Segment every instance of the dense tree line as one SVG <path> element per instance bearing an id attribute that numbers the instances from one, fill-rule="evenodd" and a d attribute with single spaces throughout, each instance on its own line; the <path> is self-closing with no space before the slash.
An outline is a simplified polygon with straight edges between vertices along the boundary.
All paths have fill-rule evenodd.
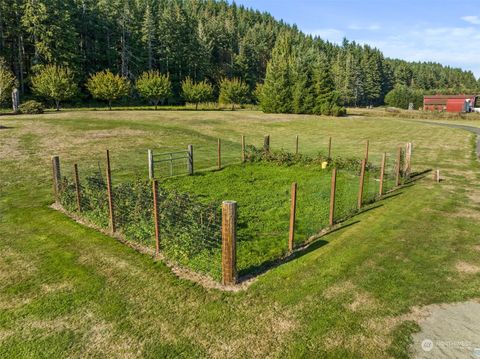
<path id="1" fill-rule="evenodd" d="M 94 74 L 108 70 L 135 84 L 153 74 L 167 76 L 171 85 L 166 92 L 165 81 L 156 77 L 156 86 L 165 90 L 165 96 L 151 95 L 145 97 L 155 104 L 166 99 L 174 104 L 192 98 L 195 104 L 199 99 L 218 97 L 223 79 L 234 79 L 231 91 L 248 88 L 248 97 L 240 96 L 242 101 L 259 101 L 264 110 L 273 112 L 334 113 L 342 106 L 379 105 L 384 103 L 385 95 L 397 85 L 432 91 L 455 91 L 476 90 L 479 84 L 472 73 L 434 63 L 410 63 L 405 61 L 386 59 L 379 50 L 344 40 L 343 44 L 337 45 L 303 34 L 295 27 L 276 20 L 270 15 L 222 1 L 201 0 L 0 0 L 0 54 L 15 77 L 22 95 L 35 93 L 34 78 L 47 65 L 58 65 L 80 86 L 76 93 L 91 96 L 87 86 Z M 203 95 L 186 95 L 181 82 L 190 90 L 194 84 L 202 84 L 193 88 L 203 91 Z M 146 86 L 131 86 L 132 90 L 143 88 L 144 94 L 152 90 Z M 133 92 L 137 96 L 141 95 L 141 90 Z"/>

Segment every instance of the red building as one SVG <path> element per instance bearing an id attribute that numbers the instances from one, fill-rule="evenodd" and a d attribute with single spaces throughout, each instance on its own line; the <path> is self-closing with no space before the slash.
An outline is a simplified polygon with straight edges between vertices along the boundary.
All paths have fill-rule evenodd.
<path id="1" fill-rule="evenodd" d="M 429 95 L 424 97 L 424 110 L 431 111 L 463 112 L 472 112 L 475 105 L 476 97 L 478 96 L 472 95 Z"/>

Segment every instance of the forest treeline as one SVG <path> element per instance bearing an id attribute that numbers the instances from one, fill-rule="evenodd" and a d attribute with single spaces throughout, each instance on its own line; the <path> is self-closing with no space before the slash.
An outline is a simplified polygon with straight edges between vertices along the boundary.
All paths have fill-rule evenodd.
<path id="1" fill-rule="evenodd" d="M 458 92 L 475 91 L 480 85 L 472 72 L 433 63 L 415 63 L 385 58 L 378 49 L 345 40 L 340 46 L 303 33 L 297 27 L 274 19 L 271 15 L 222 1 L 201 0 L 0 0 L 0 54 L 17 79 L 20 93 L 31 94 L 32 77 L 45 65 L 52 64 L 68 68 L 81 90 L 79 94 L 88 100 L 87 82 L 91 75 L 107 69 L 134 82 L 146 71 L 153 70 L 168 75 L 172 85 L 168 103 L 179 103 L 185 100 L 182 94 L 182 82 L 187 78 L 195 82 L 205 81 L 213 85 L 214 94 L 218 95 L 218 86 L 223 79 L 237 78 L 242 80 L 249 88 L 248 101 L 259 101 L 263 109 L 270 112 L 322 113 L 336 112 L 340 106 L 383 105 L 386 94 L 397 85 L 433 92 Z"/>

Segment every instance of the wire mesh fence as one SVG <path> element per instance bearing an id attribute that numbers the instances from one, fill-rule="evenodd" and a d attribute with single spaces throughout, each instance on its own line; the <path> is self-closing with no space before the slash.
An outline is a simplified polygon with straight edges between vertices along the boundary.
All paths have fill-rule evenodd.
<path id="1" fill-rule="evenodd" d="M 303 157 L 298 154 L 283 151 L 264 153 L 252 146 L 248 146 L 247 163 L 263 162 L 275 166 L 304 166 L 312 175 L 299 179 L 296 201 L 296 215 L 293 247 L 298 247 L 330 226 L 330 211 L 333 211 L 334 222 L 339 223 L 351 217 L 358 212 L 361 169 L 361 161 L 357 159 L 331 158 L 321 154 L 314 158 Z M 220 280 L 222 273 L 222 237 L 220 201 L 201 198 L 196 194 L 187 193 L 161 186 L 157 196 L 160 249 L 167 260 Z M 291 207 L 291 179 L 286 175 L 283 181 L 279 181 L 275 191 L 268 193 L 268 201 L 264 200 L 265 193 L 261 192 L 261 196 L 256 196 L 252 188 L 251 204 L 239 203 L 237 227 L 237 268 L 241 276 L 250 274 L 288 255 L 289 222 Z M 150 248 L 156 247 L 152 183 L 137 174 L 138 179 L 118 180 L 114 171 L 112 192 L 114 205 L 114 219 L 119 233 L 129 240 Z M 81 216 L 100 228 L 109 228 L 109 207 L 107 194 L 106 167 L 101 160 L 93 158 L 79 166 L 78 192 L 73 169 L 66 169 L 61 184 L 60 203 L 69 212 L 81 212 Z M 188 150 L 162 154 L 168 160 L 156 162 L 155 173 L 165 173 L 167 177 L 188 173 L 189 159 Z M 366 163 L 363 181 L 362 204 L 374 202 L 380 196 L 381 164 Z M 401 183 L 403 179 L 403 155 L 400 151 L 400 157 L 395 154 L 388 154 L 383 179 L 383 193 L 387 192 L 396 187 L 398 174 Z M 218 167 L 218 142 L 212 151 L 211 146 L 195 148 L 200 158 L 211 157 L 216 152 L 216 161 L 197 161 L 203 166 Z M 334 208 L 331 207 L 332 186 L 330 173 L 332 168 L 337 168 Z M 221 148 L 232 146 L 235 151 L 239 149 L 237 144 L 230 144 L 226 141 L 221 143 Z M 123 168 L 114 166 L 123 174 L 128 172 Z M 238 162 L 241 157 L 232 157 L 232 161 Z M 245 174 L 245 165 L 238 166 Z M 323 163 L 327 163 L 327 169 L 322 169 Z M 77 193 L 80 192 L 80 207 Z M 228 165 L 222 159 L 221 165 Z"/>
<path id="2" fill-rule="evenodd" d="M 159 235 L 161 251 L 167 259 L 180 265 L 208 275 L 217 280 L 221 278 L 221 214 L 219 202 L 202 203 L 193 196 L 188 194 L 159 188 L 157 201 L 159 221 L 161 223 Z M 114 206 L 114 219 L 118 232 L 128 240 L 151 248 L 155 247 L 155 230 L 153 212 L 153 193 L 150 181 L 138 180 L 131 182 L 126 182 L 113 186 L 112 191 Z M 77 189 L 73 178 L 65 176 L 62 181 L 60 196 L 60 203 L 69 212 L 76 213 L 96 226 L 105 229 L 109 228 L 109 213 L 106 181 L 98 172 L 86 177 L 80 181 L 79 191 L 81 198 L 79 211 L 77 197 Z"/>

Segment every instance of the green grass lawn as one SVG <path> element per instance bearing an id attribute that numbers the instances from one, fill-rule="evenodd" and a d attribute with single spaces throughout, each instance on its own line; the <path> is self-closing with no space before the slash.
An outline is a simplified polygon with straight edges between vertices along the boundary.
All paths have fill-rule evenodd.
<path id="1" fill-rule="evenodd" d="M 465 131 L 398 119 L 365 115 L 335 119 L 312 116 L 266 115 L 251 111 L 225 112 L 162 111 L 116 112 L 78 112 L 72 111 L 33 116 L 0 116 L 0 160 L 0 357 L 14 358 L 109 357 L 321 357 L 351 358 L 407 357 L 410 334 L 418 328 L 408 313 L 415 307 L 436 303 L 459 301 L 479 297 L 480 228 L 478 224 L 480 204 L 478 165 L 473 152 L 473 136 Z M 265 134 L 270 134 L 273 148 L 293 150 L 296 134 L 300 135 L 300 152 L 311 155 L 325 149 L 331 135 L 335 156 L 362 157 L 364 140 L 370 139 L 371 162 L 378 164 L 384 151 L 393 159 L 396 147 L 410 141 L 414 143 L 414 171 L 440 168 L 444 182 L 434 184 L 430 175 L 350 220 L 343 228 L 330 234 L 296 258 L 261 275 L 247 290 L 231 293 L 210 289 L 176 277 L 169 268 L 98 232 L 80 225 L 49 207 L 52 201 L 50 155 L 60 154 L 65 174 L 78 162 L 82 174 L 104 163 L 105 149 L 111 150 L 114 181 L 118 183 L 136 176 L 147 178 L 146 151 L 150 147 L 159 151 L 185 148 L 190 143 L 196 145 L 199 167 L 214 167 L 217 137 L 225 141 L 225 164 L 238 162 L 241 135 L 245 135 L 248 143 L 260 146 Z M 205 195 L 222 197 L 236 193 L 222 190 L 227 184 L 236 182 L 227 174 L 240 170 L 242 166 L 180 180 L 179 186 L 188 189 L 192 181 L 207 181 L 210 175 L 218 179 L 219 189 L 206 188 Z M 310 175 L 291 176 L 269 200 L 274 201 L 286 191 L 291 178 L 296 177 L 302 190 Z M 238 192 L 237 200 L 252 198 Z M 319 185 L 329 181 L 319 176 Z M 467 263 L 471 271 L 462 270 Z M 290 167 L 280 171 L 296 171 Z"/>

